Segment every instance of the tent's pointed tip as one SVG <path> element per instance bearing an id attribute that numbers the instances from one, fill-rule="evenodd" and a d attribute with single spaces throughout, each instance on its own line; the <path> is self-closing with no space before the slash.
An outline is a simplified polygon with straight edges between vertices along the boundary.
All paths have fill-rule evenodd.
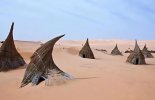
<path id="1" fill-rule="evenodd" d="M 65 34 L 61 35 L 64 36 L 65 36 Z"/>
<path id="2" fill-rule="evenodd" d="M 135 39 L 135 44 L 138 45 L 137 39 L 136 41 Z"/>
<path id="3" fill-rule="evenodd" d="M 12 22 L 11 27 L 15 26 L 14 25 L 14 22 Z"/>
<path id="4" fill-rule="evenodd" d="M 9 37 L 13 37 L 14 24 L 14 22 L 12 22 L 8 36 Z"/>
<path id="5" fill-rule="evenodd" d="M 139 50 L 140 50 L 137 40 L 135 40 L 135 47 L 134 51 Z"/>
<path id="6" fill-rule="evenodd" d="M 89 44 L 89 39 L 87 37 L 86 43 Z"/>
<path id="7" fill-rule="evenodd" d="M 14 22 L 12 22 L 10 30 L 10 33 L 14 33 L 12 32 L 14 28 Z"/>
<path id="8" fill-rule="evenodd" d="M 56 37 L 58 40 L 66 35 L 64 34 Z"/>
<path id="9" fill-rule="evenodd" d="M 64 37 L 66 35 L 64 34 L 62 35 L 58 36 L 60 37 Z"/>
<path id="10" fill-rule="evenodd" d="M 89 40 L 87 37 L 86 41 L 88 42 Z"/>
<path id="11" fill-rule="evenodd" d="M 135 44 L 137 44 L 137 39 L 135 39 Z"/>

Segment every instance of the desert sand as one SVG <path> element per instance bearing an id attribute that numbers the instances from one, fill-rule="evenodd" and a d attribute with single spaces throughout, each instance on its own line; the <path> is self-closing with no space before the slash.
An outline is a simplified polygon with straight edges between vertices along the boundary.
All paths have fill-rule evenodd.
<path id="1" fill-rule="evenodd" d="M 7 72 L 0 72 L 0 96 L 1 100 L 155 100 L 155 58 L 147 58 L 146 61 L 147 65 L 132 65 L 125 62 L 129 54 L 122 53 L 125 56 L 114 56 L 110 55 L 111 51 L 117 43 L 120 51 L 123 52 L 129 48 L 134 49 L 134 41 L 128 40 L 94 40 L 90 41 L 90 45 L 92 49 L 96 59 L 84 59 L 78 56 L 78 53 L 85 41 L 60 40 L 60 41 L 56 43 L 53 54 L 54 60 L 58 67 L 69 74 L 75 77 L 75 79 L 68 82 L 64 84 L 51 86 L 45 86 L 45 81 L 36 86 L 32 86 L 31 84 L 19 89 L 26 67 L 19 69 Z M 30 57 L 36 49 L 40 46 L 41 42 L 15 41 L 16 47 L 27 63 L 30 61 Z M 148 49 L 150 50 L 155 50 L 155 41 L 138 41 L 141 50 L 146 42 Z M 105 49 L 109 52 L 105 53 L 94 49 Z"/>

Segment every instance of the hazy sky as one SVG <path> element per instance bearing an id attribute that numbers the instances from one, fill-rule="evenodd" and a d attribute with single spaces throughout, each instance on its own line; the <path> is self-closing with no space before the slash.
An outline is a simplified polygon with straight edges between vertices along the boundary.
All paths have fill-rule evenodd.
<path id="1" fill-rule="evenodd" d="M 149 39 L 155 39 L 155 0 L 0 0 L 0 40 L 5 39 L 8 34 L 9 29 L 13 20 L 15 22 L 14 33 L 14 38 L 20 40 L 45 40 L 53 38 L 55 36 L 62 34 L 66 34 L 65 39 L 86 39 L 87 37 L 91 39 Z"/>

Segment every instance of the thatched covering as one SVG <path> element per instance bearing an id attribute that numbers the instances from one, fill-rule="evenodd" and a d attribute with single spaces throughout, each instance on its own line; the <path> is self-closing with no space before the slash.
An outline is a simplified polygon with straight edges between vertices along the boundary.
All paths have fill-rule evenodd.
<path id="1" fill-rule="evenodd" d="M 55 44 L 60 38 L 64 36 L 65 35 L 60 35 L 62 36 L 59 36 L 47 42 L 42 45 L 41 46 L 41 47 L 36 50 L 32 56 L 31 59 L 30 63 L 29 63 L 25 72 L 24 78 L 23 78 L 21 86 L 22 87 L 30 83 L 34 84 L 32 85 L 37 85 L 43 80 L 45 80 L 46 85 L 52 85 L 49 82 L 51 81 L 52 83 L 55 79 L 55 75 L 57 78 L 58 76 L 60 80 L 66 79 L 70 79 L 70 76 L 58 68 L 56 64 L 54 63 L 52 55 L 51 55 L 53 51 L 53 48 Z"/>
<path id="2" fill-rule="evenodd" d="M 126 61 L 126 62 L 136 65 L 146 64 L 145 59 L 145 58 L 139 47 L 137 43 L 137 41 L 136 41 L 134 50 L 133 51 L 128 57 Z"/>
<path id="3" fill-rule="evenodd" d="M 142 50 L 142 52 L 145 58 L 153 58 L 153 56 L 146 46 L 146 43 L 144 47 Z"/>
<path id="4" fill-rule="evenodd" d="M 18 52 L 16 49 L 13 38 L 13 30 L 14 24 L 13 22 L 8 36 L 2 45 L 0 49 L 0 71 L 7 71 L 9 70 L 18 68 L 24 65 L 25 63 L 25 62 L 22 57 Z"/>
<path id="5" fill-rule="evenodd" d="M 117 44 L 116 44 L 115 48 L 111 51 L 111 55 L 122 55 L 122 54 L 119 50 Z"/>
<path id="6" fill-rule="evenodd" d="M 95 59 L 94 55 L 90 47 L 88 39 L 87 39 L 85 44 L 81 50 L 80 49 L 79 56 L 81 56 L 82 58 L 86 58 Z"/>

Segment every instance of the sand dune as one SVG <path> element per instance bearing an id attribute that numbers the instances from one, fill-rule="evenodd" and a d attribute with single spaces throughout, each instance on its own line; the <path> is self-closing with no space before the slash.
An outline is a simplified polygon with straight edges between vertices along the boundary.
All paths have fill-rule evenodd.
<path id="1" fill-rule="evenodd" d="M 56 44 L 53 54 L 54 60 L 57 65 L 61 69 L 66 72 L 75 77 L 75 80 L 72 80 L 62 85 L 51 86 L 47 87 L 44 82 L 41 83 L 37 86 L 31 86 L 31 84 L 23 88 L 19 88 L 21 82 L 25 71 L 25 69 L 19 69 L 7 72 L 0 72 L 0 89 L 1 91 L 0 96 L 2 100 L 155 100 L 155 58 L 150 58 L 146 59 L 147 65 L 139 65 L 137 66 L 129 64 L 125 62 L 129 54 L 122 54 L 125 56 L 115 56 L 109 55 L 111 51 L 114 47 L 117 42 L 119 48 L 122 53 L 129 48 L 134 49 L 134 41 L 126 40 L 96 40 L 90 41 L 90 44 L 96 58 L 97 59 L 85 59 L 78 57 L 78 53 L 85 41 L 78 41 L 62 40 Z M 34 51 L 40 46 L 41 42 L 33 42 L 19 41 L 15 41 L 17 49 L 25 59 L 27 63 L 30 61 L 30 58 Z M 144 44 L 146 43 L 149 50 L 155 50 L 155 41 L 138 41 L 140 48 L 143 48 Z M 103 53 L 94 49 L 106 49 L 108 52 L 108 54 Z"/>

